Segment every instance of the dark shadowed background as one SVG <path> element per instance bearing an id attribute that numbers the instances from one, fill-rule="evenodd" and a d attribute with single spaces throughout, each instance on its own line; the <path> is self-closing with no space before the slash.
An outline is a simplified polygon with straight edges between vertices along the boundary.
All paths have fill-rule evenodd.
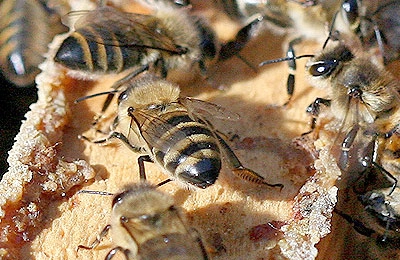
<path id="1" fill-rule="evenodd" d="M 18 132 L 22 121 L 26 112 L 29 110 L 29 105 L 37 100 L 37 90 L 35 86 L 20 88 L 16 87 L 8 81 L 0 74 L 0 86 L 1 90 L 0 101 L 0 178 L 7 170 L 8 166 L 7 162 L 8 152 L 11 148 L 14 142 L 14 138 Z"/>

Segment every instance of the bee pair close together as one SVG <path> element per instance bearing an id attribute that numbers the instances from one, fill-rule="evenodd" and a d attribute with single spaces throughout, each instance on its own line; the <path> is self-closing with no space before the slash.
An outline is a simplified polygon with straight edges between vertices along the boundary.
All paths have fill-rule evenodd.
<path id="1" fill-rule="evenodd" d="M 260 175 L 244 167 L 209 120 L 209 114 L 221 115 L 221 107 L 194 99 L 179 97 L 179 88 L 174 84 L 151 74 L 139 75 L 147 69 L 165 78 L 170 70 L 191 68 L 193 64 L 198 64 L 201 72 L 206 73 L 208 60 L 215 60 L 218 55 L 220 60 L 236 55 L 252 33 L 253 26 L 263 21 L 286 31 L 295 30 L 304 23 L 298 23 L 296 15 L 303 8 L 319 8 L 327 13 L 316 32 L 324 32 L 322 28 L 333 20 L 334 13 L 327 10 L 337 10 L 339 1 L 325 1 L 326 5 L 305 7 L 294 1 L 278 1 L 254 6 L 253 1 L 235 1 L 232 7 L 223 1 L 225 7 L 237 13 L 231 17 L 243 21 L 255 14 L 258 18 L 251 20 L 238 34 L 235 40 L 239 47 L 232 52 L 228 52 L 234 44 L 218 45 L 214 33 L 203 20 L 190 14 L 189 11 L 168 7 L 157 10 L 151 15 L 125 13 L 111 7 L 102 7 L 86 14 L 74 24 L 74 31 L 64 40 L 54 58 L 56 62 L 70 69 L 70 73 L 81 77 L 122 72 L 132 70 L 129 76 L 113 84 L 109 97 L 119 92 L 117 114 L 108 137 L 93 142 L 102 143 L 117 137 L 135 151 L 149 154 L 139 158 L 140 174 L 144 176 L 143 160 L 154 161 L 173 179 L 186 186 L 205 188 L 216 182 L 221 166 L 221 158 L 225 157 L 232 171 L 243 178 L 259 184 L 282 187 L 282 184 L 270 184 Z M 317 99 L 308 110 L 317 118 L 321 103 L 330 106 L 340 125 L 339 133 L 343 134 L 340 163 L 342 169 L 350 174 L 363 174 L 369 171 L 378 171 L 386 175 L 394 184 L 389 192 L 381 193 L 386 187 L 380 187 L 369 193 L 363 193 L 361 202 L 365 204 L 368 210 L 386 225 L 384 237 L 398 237 L 397 225 L 398 215 L 392 199 L 397 197 L 398 155 L 397 141 L 398 133 L 398 82 L 382 68 L 372 63 L 369 58 L 358 54 L 345 44 L 340 43 L 328 46 L 310 60 L 306 66 L 312 83 L 327 90 L 328 98 Z M 126 233 L 121 241 L 116 241 L 118 247 L 109 253 L 108 260 L 118 251 L 123 251 L 128 258 L 138 254 L 144 257 L 147 252 L 146 248 L 152 243 L 162 246 L 159 234 L 152 225 L 165 215 L 180 222 L 170 201 L 160 204 L 171 205 L 159 213 L 139 214 L 137 221 L 124 211 L 133 205 L 135 199 L 144 200 L 136 194 L 156 193 L 154 189 L 139 185 L 116 197 L 113 204 L 115 215 L 111 226 Z M 398 7 L 397 3 L 390 1 L 375 8 L 371 7 L 367 13 L 357 13 L 359 1 L 343 1 L 341 10 L 347 14 L 348 24 L 361 42 L 362 48 L 368 49 L 377 45 L 386 61 L 395 59 L 399 49 L 394 40 L 399 36 L 391 36 L 395 31 L 381 25 L 386 21 L 385 16 L 393 16 L 387 8 L 394 9 Z M 187 240 L 193 242 L 185 248 L 201 259 L 205 259 L 206 255 L 197 235 L 179 223 L 179 236 L 172 231 L 165 236 L 174 246 L 176 241 Z M 132 234 L 135 220 L 139 227 L 148 222 L 154 234 L 146 240 L 133 242 L 138 237 Z M 288 84 L 289 94 L 293 93 L 294 80 Z M 303 37 L 314 37 L 312 32 L 306 32 Z M 223 117 L 236 117 L 226 112 L 222 112 Z M 103 112 L 109 105 L 110 97 L 103 106 Z M 362 5 L 373 6 L 367 0 Z M 355 164 L 350 160 L 357 158 Z M 293 5 L 295 9 L 287 8 Z"/>

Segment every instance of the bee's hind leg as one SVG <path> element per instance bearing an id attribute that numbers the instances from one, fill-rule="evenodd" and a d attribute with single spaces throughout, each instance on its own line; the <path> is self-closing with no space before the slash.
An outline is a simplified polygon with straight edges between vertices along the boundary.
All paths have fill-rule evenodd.
<path id="1" fill-rule="evenodd" d="M 245 167 L 244 167 L 235 154 L 229 146 L 218 133 L 215 133 L 216 138 L 217 137 L 224 154 L 225 155 L 227 160 L 228 160 L 229 166 L 233 173 L 240 178 L 253 183 L 258 184 L 266 185 L 272 187 L 280 187 L 281 190 L 284 186 L 284 185 L 279 183 L 277 184 L 271 184 L 267 182 L 266 182 L 265 178 L 261 176 L 252 170 Z"/>

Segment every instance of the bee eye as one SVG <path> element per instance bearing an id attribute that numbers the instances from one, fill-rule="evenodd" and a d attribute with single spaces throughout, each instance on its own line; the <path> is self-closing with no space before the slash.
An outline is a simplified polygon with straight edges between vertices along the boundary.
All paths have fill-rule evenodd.
<path id="1" fill-rule="evenodd" d="M 127 99 L 128 95 L 127 90 L 124 91 L 119 95 L 118 100 L 118 104 L 123 101 Z"/>
<path id="2" fill-rule="evenodd" d="M 350 25 L 354 25 L 357 21 L 359 16 L 358 9 L 358 5 L 357 0 L 345 0 L 342 5 L 342 9 L 344 13 L 346 18 L 348 21 Z"/>
<path id="3" fill-rule="evenodd" d="M 320 76 L 324 76 L 324 77 L 328 76 L 334 71 L 338 64 L 337 60 L 324 60 L 326 61 L 321 61 L 316 63 L 309 68 L 309 73 L 313 76 L 317 77 Z"/>

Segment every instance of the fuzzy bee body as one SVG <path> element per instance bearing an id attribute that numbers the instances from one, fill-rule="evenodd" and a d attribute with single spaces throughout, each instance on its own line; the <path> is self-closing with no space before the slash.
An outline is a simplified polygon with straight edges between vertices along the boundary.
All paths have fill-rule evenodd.
<path id="1" fill-rule="evenodd" d="M 170 104 L 165 107 L 154 108 L 146 112 L 145 117 L 141 117 L 141 111 L 137 115 L 134 110 L 130 116 L 135 117 L 135 123 L 140 127 L 139 129 L 141 136 L 147 145 L 146 150 L 150 152 L 152 159 L 168 172 L 170 176 L 174 176 L 182 182 L 192 184 L 198 187 L 204 188 L 214 183 L 218 176 L 221 169 L 221 156 L 217 140 L 212 132 L 206 124 L 195 120 L 190 117 L 187 108 L 177 102 L 176 104 Z"/>
<path id="2" fill-rule="evenodd" d="M 208 257 L 198 232 L 187 225 L 185 217 L 180 208 L 176 206 L 173 198 L 168 194 L 157 190 L 155 186 L 143 182 L 138 184 L 128 186 L 122 193 L 116 195 L 113 200 L 110 224 L 106 226 L 93 243 L 89 246 L 81 245 L 77 248 L 90 249 L 97 247 L 101 240 L 109 231 L 115 246 L 107 255 L 105 259 L 110 259 L 119 252 L 123 253 L 127 259 L 133 259 L 148 260 L 152 259 L 169 260 L 175 259 L 180 260 L 206 260 Z"/>
<path id="3" fill-rule="evenodd" d="M 98 74 L 119 73 L 126 70 L 145 65 L 152 65 L 161 71 L 164 77 L 169 70 L 179 68 L 189 70 L 194 63 L 198 63 L 203 70 L 206 59 L 213 59 L 216 54 L 214 35 L 200 19 L 189 16 L 184 10 L 169 8 L 165 10 L 158 10 L 152 15 L 146 15 L 123 12 L 110 7 L 101 7 L 84 15 L 74 25 L 74 31 L 64 41 L 59 48 L 54 58 L 55 61 L 72 70 L 80 71 L 87 74 L 93 73 Z"/>
<path id="4" fill-rule="evenodd" d="M 91 141 L 97 143 L 103 143 L 113 138 L 117 138 L 124 142 L 133 151 L 148 154 L 139 158 L 139 168 L 143 170 L 140 175 L 144 176 L 144 170 L 143 161 L 151 161 L 157 163 L 172 180 L 176 180 L 185 187 L 202 188 L 207 188 L 217 180 L 221 167 L 222 156 L 226 159 L 233 173 L 245 180 L 263 185 L 283 187 L 283 184 L 268 184 L 263 177 L 251 170 L 244 167 L 228 145 L 207 119 L 209 115 L 229 120 L 239 117 L 236 113 L 232 113 L 214 104 L 188 97 L 184 98 L 179 97 L 180 93 L 179 86 L 148 73 L 137 79 L 133 78 L 128 82 L 120 86 L 122 91 L 118 98 L 118 108 L 117 115 L 107 138 Z"/>
<path id="5" fill-rule="evenodd" d="M 33 85 L 35 76 L 40 72 L 38 65 L 45 60 L 43 56 L 47 51 L 47 46 L 51 41 L 55 35 L 67 31 L 67 28 L 62 25 L 58 14 L 48 8 L 44 2 L 37 0 L 4 0 L 0 5 L 0 67 L 5 77 L 19 87 Z"/>
<path id="6" fill-rule="evenodd" d="M 358 214 L 364 218 L 362 222 L 338 210 L 335 210 L 352 224 L 359 233 L 376 238 L 380 242 L 400 243 L 400 234 L 398 229 L 400 204 L 399 189 L 397 185 L 400 174 L 400 144 L 399 140 L 400 112 L 400 99 L 399 92 L 400 86 L 393 76 L 380 65 L 372 62 L 369 55 L 354 52 L 350 47 L 340 42 L 332 46 L 328 46 L 308 62 L 306 66 L 311 82 L 314 86 L 326 89 L 328 94 L 328 99 L 320 99 L 309 106 L 308 111 L 315 116 L 319 114 L 319 103 L 329 106 L 339 125 L 336 140 L 344 140 L 340 144 L 340 156 L 338 160 L 339 166 L 344 173 L 342 181 L 346 181 L 345 185 L 352 187 L 364 210 Z"/>

